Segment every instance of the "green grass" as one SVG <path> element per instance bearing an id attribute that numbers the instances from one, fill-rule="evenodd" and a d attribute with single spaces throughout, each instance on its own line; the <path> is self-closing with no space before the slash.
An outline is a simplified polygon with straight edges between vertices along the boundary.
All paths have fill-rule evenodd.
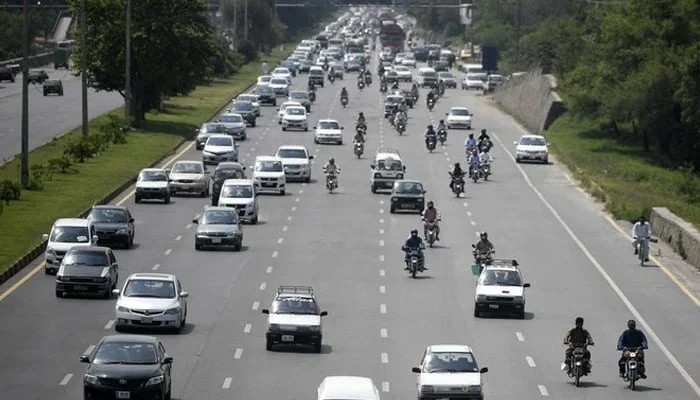
<path id="1" fill-rule="evenodd" d="M 167 101 L 163 111 L 149 113 L 142 127 L 128 134 L 126 144 L 110 146 L 108 150 L 82 164 L 74 164 L 73 172 L 56 173 L 41 191 L 22 190 L 20 201 L 13 201 L 6 205 L 0 217 L 0 272 L 5 271 L 13 263 L 41 242 L 41 235 L 48 232 L 54 220 L 61 217 L 76 216 L 96 201 L 102 198 L 137 174 L 140 169 L 169 154 L 185 139 L 190 139 L 194 134 L 194 130 L 226 104 L 230 99 L 255 81 L 260 72 L 260 62 L 253 62 L 242 67 L 232 78 L 215 80 L 208 85 L 199 87 L 188 96 L 174 97 Z M 30 165 L 42 164 L 48 160 L 62 155 L 66 143 L 81 134 L 79 128 L 30 152 Z M 14 181 L 18 180 L 19 160 L 14 160 L 0 167 L 0 181 L 10 179 Z M 124 109 L 120 108 L 105 115 L 96 118 L 89 123 L 91 134 L 107 121 L 107 116 L 111 114 L 122 116 Z M 289 51 L 284 53 L 276 49 L 271 55 L 264 57 L 271 66 L 284 59 Z"/>
<path id="2" fill-rule="evenodd" d="M 666 207 L 680 217 L 700 227 L 700 177 L 684 170 L 664 168 L 662 161 L 643 152 L 641 146 L 625 144 L 610 138 L 611 133 L 602 129 L 599 121 L 574 118 L 570 115 L 564 115 L 555 122 L 546 133 L 554 153 L 558 155 L 560 160 L 569 166 L 590 193 L 600 200 L 606 203 L 606 208 L 617 218 L 631 221 L 635 220 L 642 214 L 647 214 L 651 207 Z M 628 127 L 621 127 L 621 137 L 628 140 L 630 133 Z"/>

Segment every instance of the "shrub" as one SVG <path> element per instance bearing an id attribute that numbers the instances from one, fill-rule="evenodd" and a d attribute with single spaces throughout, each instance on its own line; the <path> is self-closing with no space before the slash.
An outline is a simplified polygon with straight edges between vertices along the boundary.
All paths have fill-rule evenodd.
<path id="1" fill-rule="evenodd" d="M 48 169 L 46 165 L 40 164 L 32 165 L 30 169 L 31 177 L 29 186 L 30 190 L 34 190 L 38 191 L 43 189 L 48 176 Z"/>
<path id="2" fill-rule="evenodd" d="M 79 163 L 83 163 L 94 154 L 92 146 L 86 138 L 81 137 L 81 138 L 68 142 L 64 151 L 64 155 L 71 157 Z"/>
<path id="3" fill-rule="evenodd" d="M 126 136 L 128 129 L 128 122 L 123 118 L 118 117 L 114 115 L 109 115 L 107 122 L 100 126 L 99 130 L 103 141 L 107 143 L 122 144 L 126 143 Z"/>
<path id="4" fill-rule="evenodd" d="M 238 47 L 238 52 L 245 57 L 245 61 L 246 63 L 254 61 L 258 57 L 258 52 L 254 44 L 249 41 L 245 41 Z"/>
<path id="5" fill-rule="evenodd" d="M 53 169 L 62 172 L 60 173 L 65 173 L 69 170 L 72 165 L 72 162 L 70 158 L 65 155 L 48 160 L 48 166 Z"/>
<path id="6" fill-rule="evenodd" d="M 20 185 L 16 182 L 7 179 L 0 182 L 0 201 L 4 201 L 7 205 L 12 200 L 19 200 L 21 193 L 21 189 Z"/>

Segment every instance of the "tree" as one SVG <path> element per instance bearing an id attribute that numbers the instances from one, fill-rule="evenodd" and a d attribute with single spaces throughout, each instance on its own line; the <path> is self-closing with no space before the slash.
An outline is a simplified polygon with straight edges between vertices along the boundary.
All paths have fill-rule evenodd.
<path id="1" fill-rule="evenodd" d="M 132 106 L 131 114 L 136 124 L 144 119 L 147 111 L 158 106 L 163 95 L 177 95 L 189 93 L 211 73 L 211 61 L 217 52 L 214 33 L 205 16 L 206 4 L 200 0 L 133 0 L 132 4 L 131 33 L 132 56 L 131 60 Z M 123 95 L 125 84 L 125 22 L 126 0 L 87 0 L 87 43 L 81 43 L 81 35 L 76 35 L 75 49 L 72 53 L 76 66 L 80 66 L 81 49 L 84 44 L 87 49 L 88 79 L 97 90 L 116 91 Z M 75 13 L 79 10 L 80 0 L 71 0 L 71 7 Z"/>
<path id="2" fill-rule="evenodd" d="M 23 50 L 22 46 L 23 30 L 23 16 L 22 12 L 9 12 L 0 10 L 0 44 L 0 61 L 22 57 Z M 37 33 L 38 17 L 35 12 L 30 13 L 29 33 L 30 47 L 33 42 Z"/>

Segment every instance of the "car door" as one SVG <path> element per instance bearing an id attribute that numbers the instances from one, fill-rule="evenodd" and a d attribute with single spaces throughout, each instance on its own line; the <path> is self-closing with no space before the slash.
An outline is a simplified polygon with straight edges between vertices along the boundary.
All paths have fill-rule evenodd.
<path id="1" fill-rule="evenodd" d="M 134 236 L 135 232 L 135 220 L 133 216 L 127 208 L 126 212 L 127 222 L 127 231 L 131 239 Z"/>
<path id="2" fill-rule="evenodd" d="M 180 297 L 180 293 L 184 292 L 184 288 L 183 288 L 181 283 L 178 278 L 177 283 L 177 295 L 179 300 L 182 305 L 183 303 L 183 309 L 185 313 L 184 315 L 188 314 L 187 313 L 187 305 L 188 307 L 187 298 Z"/>
<path id="3" fill-rule="evenodd" d="M 118 264 L 116 260 L 116 258 L 112 250 L 108 249 L 107 252 L 110 265 L 110 279 L 114 286 L 116 287 L 116 285 L 118 281 Z"/>
<path id="4" fill-rule="evenodd" d="M 166 381 L 166 388 L 171 386 L 171 374 L 172 364 L 162 364 L 162 369 L 163 367 L 164 374 Z M 167 351 L 163 344 L 159 341 L 157 346 L 158 352 L 159 362 L 162 363 L 168 355 Z"/>

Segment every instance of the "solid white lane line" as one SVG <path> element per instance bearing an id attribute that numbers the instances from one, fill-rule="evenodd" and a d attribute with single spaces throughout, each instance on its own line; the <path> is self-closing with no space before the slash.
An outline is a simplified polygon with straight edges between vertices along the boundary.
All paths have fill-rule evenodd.
<path id="1" fill-rule="evenodd" d="M 645 331 L 648 337 L 650 337 L 669 360 L 699 398 L 700 398 L 700 388 L 693 378 L 670 351 L 661 339 L 646 321 L 620 288 L 604 268 L 591 253 L 585 245 L 573 231 L 542 193 L 537 189 L 523 169 L 516 161 L 510 151 L 496 135 L 494 136 L 521 174 L 523 178 L 531 189 L 552 214 L 587 258 L 595 267 L 642 327 Z"/>
<path id="2" fill-rule="evenodd" d="M 115 322 L 115 320 L 109 320 L 105 326 L 104 327 L 105 330 L 110 330 L 113 326 Z"/>
<path id="3" fill-rule="evenodd" d="M 381 353 L 381 362 L 384 364 L 388 364 L 388 354 L 386 353 Z"/>
<path id="4" fill-rule="evenodd" d="M 476 226 L 475 220 L 474 222 L 473 220 L 471 221 L 470 222 L 472 226 Z"/>
<path id="5" fill-rule="evenodd" d="M 273 251 L 272 256 L 272 258 L 277 258 L 279 253 L 277 252 L 279 251 Z"/>
<path id="6" fill-rule="evenodd" d="M 390 393 L 390 386 L 389 382 L 385 381 L 383 381 L 382 384 L 382 392 L 388 393 L 389 391 Z"/>
<path id="7" fill-rule="evenodd" d="M 240 359 L 242 355 L 243 351 L 243 349 L 241 348 L 237 348 L 235 351 L 234 355 L 234 359 Z"/>
<path id="8" fill-rule="evenodd" d="M 381 304 L 380 307 L 380 313 L 383 314 L 387 314 L 387 308 L 386 304 Z"/>
<path id="9" fill-rule="evenodd" d="M 158 270 L 160 268 L 160 264 L 155 264 L 152 268 L 153 271 Z"/>
<path id="10" fill-rule="evenodd" d="M 266 270 L 266 273 L 269 274 L 273 271 L 273 266 L 268 266 Z"/>
<path id="11" fill-rule="evenodd" d="M 285 232 L 288 230 L 288 226 L 283 226 L 282 230 Z"/>
<path id="12" fill-rule="evenodd" d="M 190 229 L 192 226 L 192 224 L 188 224 L 184 227 L 187 229 Z"/>
<path id="13" fill-rule="evenodd" d="M 379 290 L 382 294 L 386 293 L 386 286 L 382 285 L 380 287 L 379 285 Z"/>
<path id="14" fill-rule="evenodd" d="M 531 356 L 526 356 L 526 360 L 528 364 L 531 368 L 535 368 L 536 366 L 536 364 L 534 360 Z"/>
<path id="15" fill-rule="evenodd" d="M 259 287 L 259 290 L 263 291 L 264 289 L 265 291 L 266 286 L 266 282 L 262 282 Z"/>
<path id="16" fill-rule="evenodd" d="M 62 380 L 60 381 L 59 385 L 62 386 L 66 386 L 71 379 L 74 375 L 72 374 L 66 374 Z"/>
<path id="17" fill-rule="evenodd" d="M 379 240 L 379 246 L 382 247 L 383 247 L 385 243 L 384 244 L 384 240 Z"/>
<path id="18" fill-rule="evenodd" d="M 297 208 L 298 207 L 294 206 L 291 208 L 291 212 L 292 210 L 293 212 L 297 210 Z"/>
<path id="19" fill-rule="evenodd" d="M 386 275 L 386 271 L 384 269 L 380 269 L 379 271 L 379 275 L 382 277 L 384 277 Z"/>
<path id="20" fill-rule="evenodd" d="M 546 387 L 543 385 L 538 385 L 538 388 L 540 392 L 541 396 L 549 396 L 549 394 Z"/>
<path id="21" fill-rule="evenodd" d="M 380 337 L 382 338 L 386 338 L 388 337 L 388 333 L 386 328 L 381 328 L 380 331 Z"/>
<path id="22" fill-rule="evenodd" d="M 382 263 L 385 259 L 384 255 L 380 255 L 379 258 L 379 259 Z"/>
<path id="23" fill-rule="evenodd" d="M 277 243 L 279 244 L 283 243 L 284 239 L 282 238 L 278 238 Z"/>
<path id="24" fill-rule="evenodd" d="M 89 345 L 85 351 L 84 350 L 83 355 L 88 355 L 92 353 L 95 348 L 95 345 Z"/>
<path id="25" fill-rule="evenodd" d="M 254 302 L 252 306 L 252 310 L 258 310 L 258 309 L 260 305 L 260 303 L 256 301 L 257 302 Z"/>
<path id="26" fill-rule="evenodd" d="M 179 234 L 175 239 L 175 241 L 180 241 L 182 238 L 181 234 L 180 236 Z"/>
<path id="27" fill-rule="evenodd" d="M 246 324 L 244 328 L 244 333 L 250 333 L 252 329 L 252 325 L 250 324 Z"/>
<path id="28" fill-rule="evenodd" d="M 520 332 L 516 332 L 515 334 L 518 340 L 518 341 L 523 342 L 525 341 L 524 335 Z"/>
<path id="29" fill-rule="evenodd" d="M 229 389 L 232 383 L 232 378 L 230 377 L 226 377 L 222 386 L 222 389 Z"/>
<path id="30" fill-rule="evenodd" d="M 382 235 L 385 233 L 384 229 L 379 229 L 379 234 Z"/>

